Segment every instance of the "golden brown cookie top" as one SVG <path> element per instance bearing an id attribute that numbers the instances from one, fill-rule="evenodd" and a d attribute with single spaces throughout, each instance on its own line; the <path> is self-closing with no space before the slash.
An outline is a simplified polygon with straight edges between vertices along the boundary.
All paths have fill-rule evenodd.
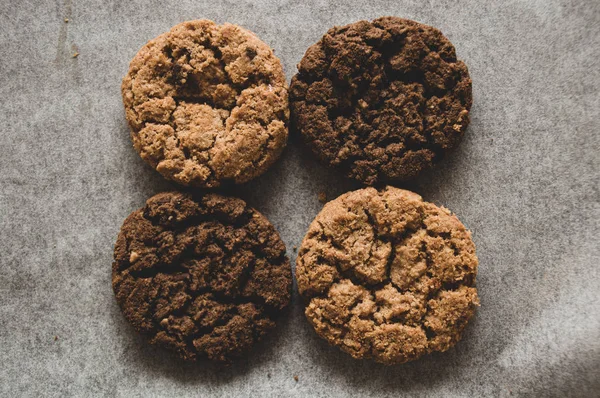
<path id="1" fill-rule="evenodd" d="M 182 23 L 147 43 L 132 60 L 129 71 L 122 82 L 122 94 L 134 146 L 142 158 L 167 178 L 187 186 L 216 187 L 227 181 L 243 183 L 265 172 L 281 153 L 287 142 L 288 103 L 285 77 L 281 63 L 270 48 L 250 31 L 231 24 L 218 25 L 208 19 Z"/>
<path id="2" fill-rule="evenodd" d="M 112 280 L 117 301 L 127 319 L 137 331 L 147 336 L 151 343 L 173 350 L 182 358 L 192 360 L 205 357 L 216 361 L 228 361 L 243 355 L 274 326 L 278 315 L 289 303 L 291 292 L 291 271 L 284 245 L 272 224 L 263 216 L 240 199 L 213 194 L 193 195 L 175 192 L 157 194 L 148 200 L 145 207 L 134 212 L 125 220 L 115 246 Z"/>
<path id="3" fill-rule="evenodd" d="M 338 169 L 348 176 L 369 185 L 409 180 L 439 161 L 458 144 L 469 123 L 469 112 L 472 102 L 471 80 L 466 65 L 457 59 L 453 45 L 438 29 L 409 20 L 393 17 L 382 17 L 371 22 L 363 21 L 330 29 L 318 42 L 309 48 L 300 63 L 290 86 L 290 106 L 294 123 L 306 144 L 322 161 Z"/>
<path id="4" fill-rule="evenodd" d="M 415 359 L 426 353 L 446 350 L 455 344 L 479 302 L 475 285 L 478 262 L 470 233 L 457 218 L 445 209 L 424 201 L 416 193 L 391 187 L 378 191 L 371 187 L 347 193 L 326 204 L 311 224 L 298 253 L 296 273 L 300 293 L 307 301 L 305 314 L 319 335 L 357 358 L 371 358 L 386 364 L 400 363 Z"/>

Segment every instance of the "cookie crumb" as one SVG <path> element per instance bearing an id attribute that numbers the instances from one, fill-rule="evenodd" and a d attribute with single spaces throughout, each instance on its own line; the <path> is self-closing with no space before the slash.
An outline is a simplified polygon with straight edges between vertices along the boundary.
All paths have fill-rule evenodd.
<path id="1" fill-rule="evenodd" d="M 297 250 L 297 246 L 293 246 L 293 248 L 292 248 L 295 253 Z"/>
<path id="2" fill-rule="evenodd" d="M 139 259 L 139 254 L 137 252 L 133 251 L 132 251 L 130 255 L 129 262 L 132 263 L 133 263 Z"/>
<path id="3" fill-rule="evenodd" d="M 326 193 L 322 191 L 323 192 L 319 192 L 318 196 L 318 200 L 322 203 L 326 203 L 327 199 Z"/>
<path id="4" fill-rule="evenodd" d="M 297 375 L 293 375 L 295 376 L 293 377 L 296 383 L 297 381 L 298 383 L 299 377 Z"/>
<path id="5" fill-rule="evenodd" d="M 65 23 L 68 23 L 69 21 L 68 17 L 67 19 L 66 17 L 64 20 Z"/>
<path id="6" fill-rule="evenodd" d="M 80 53 L 76 52 L 72 54 L 72 58 L 76 58 L 80 55 L 78 54 Z"/>
<path id="7" fill-rule="evenodd" d="M 54 337 L 54 341 L 57 341 L 58 340 L 58 336 L 56 334 Z"/>
<path id="8" fill-rule="evenodd" d="M 251 47 L 247 47 L 245 51 L 247 56 L 251 59 L 255 58 L 257 54 L 258 54 L 257 49 Z"/>

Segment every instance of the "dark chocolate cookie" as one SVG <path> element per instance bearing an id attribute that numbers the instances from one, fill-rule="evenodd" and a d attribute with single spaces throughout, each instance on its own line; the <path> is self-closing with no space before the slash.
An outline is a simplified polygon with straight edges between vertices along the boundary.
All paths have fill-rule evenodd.
<path id="1" fill-rule="evenodd" d="M 219 361 L 228 361 L 244 354 L 273 327 L 277 316 L 290 301 L 291 287 L 291 271 L 284 245 L 272 224 L 263 216 L 240 199 L 211 194 L 194 196 L 184 193 L 171 192 L 159 194 L 149 199 L 144 207 L 134 212 L 126 219 L 116 242 L 112 275 L 114 292 L 118 303 L 127 319 L 137 331 L 149 337 L 151 343 L 174 350 L 180 357 L 190 360 L 205 357 Z"/>
<path id="2" fill-rule="evenodd" d="M 444 155 L 458 144 L 469 122 L 469 112 L 472 102 L 472 84 L 466 65 L 457 59 L 453 45 L 438 29 L 412 21 L 393 17 L 382 17 L 371 22 L 363 21 L 330 29 L 319 42 L 309 48 L 298 66 L 299 73 L 293 77 L 290 89 L 290 104 L 293 122 L 308 146 L 325 163 L 340 169 L 348 176 L 370 185 L 380 182 L 387 183 L 409 180 L 442 159 Z"/>
<path id="3" fill-rule="evenodd" d="M 300 293 L 307 300 L 305 314 L 317 333 L 331 344 L 335 345 L 356 358 L 370 358 L 385 364 L 403 363 L 435 351 L 445 351 L 455 344 L 479 303 L 475 282 L 478 263 L 470 233 L 457 218 L 447 210 L 423 201 L 420 196 L 412 192 L 391 187 L 380 191 L 370 188 L 349 192 L 326 204 L 310 226 L 298 253 L 296 275 Z"/>
<path id="4" fill-rule="evenodd" d="M 216 187 L 227 181 L 238 183 L 246 182 L 266 171 L 278 158 L 286 144 L 288 132 L 287 124 L 289 115 L 287 85 L 281 62 L 274 54 L 272 49 L 251 32 L 236 25 L 229 24 L 219 25 L 207 20 L 183 22 L 147 43 L 131 61 L 130 68 L 122 83 L 122 94 L 134 146 L 142 158 L 165 177 L 185 186 Z"/>

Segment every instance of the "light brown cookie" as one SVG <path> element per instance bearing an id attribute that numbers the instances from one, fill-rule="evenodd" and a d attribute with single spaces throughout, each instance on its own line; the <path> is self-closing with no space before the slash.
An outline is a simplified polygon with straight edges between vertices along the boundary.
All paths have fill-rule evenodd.
<path id="1" fill-rule="evenodd" d="M 265 172 L 280 155 L 287 142 L 289 116 L 286 81 L 281 63 L 270 48 L 250 31 L 231 24 L 217 25 L 208 19 L 182 23 L 147 43 L 132 60 L 129 71 L 122 82 L 122 96 L 134 146 L 142 158 L 166 178 L 187 186 L 216 187 L 227 181 L 238 183 L 246 182 Z"/>
<path id="2" fill-rule="evenodd" d="M 475 282 L 478 263 L 471 234 L 456 217 L 446 209 L 424 201 L 416 193 L 391 187 L 378 191 L 371 187 L 347 193 L 326 204 L 310 226 L 298 252 L 296 274 L 299 290 L 306 301 L 305 314 L 317 333 L 331 344 L 335 345 L 356 358 L 370 358 L 385 364 L 404 363 L 434 351 L 445 351 L 455 344 L 479 303 Z"/>

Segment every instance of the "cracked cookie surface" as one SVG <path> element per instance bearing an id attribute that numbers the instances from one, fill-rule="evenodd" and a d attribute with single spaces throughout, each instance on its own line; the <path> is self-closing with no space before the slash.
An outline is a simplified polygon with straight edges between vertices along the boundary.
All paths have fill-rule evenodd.
<path id="1" fill-rule="evenodd" d="M 455 344 L 479 303 L 475 282 L 478 263 L 471 234 L 456 217 L 446 209 L 424 201 L 416 193 L 391 187 L 379 191 L 373 188 L 367 188 L 347 193 L 326 204 L 311 224 L 299 250 L 297 259 L 296 276 L 300 293 L 306 301 L 305 315 L 319 336 L 356 358 L 370 358 L 385 364 L 404 363 L 434 351 L 445 351 Z"/>
<path id="2" fill-rule="evenodd" d="M 149 338 L 151 343 L 173 350 L 182 358 L 192 360 L 203 358 L 226 362 L 243 355 L 274 326 L 278 314 L 289 304 L 291 292 L 291 271 L 284 245 L 272 224 L 263 216 L 240 199 L 213 194 L 197 195 L 175 192 L 157 194 L 148 200 L 145 206 L 129 215 L 122 227 L 115 246 L 112 274 L 113 289 L 118 303 L 126 318 L 136 330 Z"/>
<path id="3" fill-rule="evenodd" d="M 287 86 L 281 62 L 267 45 L 251 32 L 233 24 L 218 25 L 206 19 L 182 23 L 147 43 L 132 60 L 128 74 L 123 78 L 122 95 L 134 147 L 141 157 L 165 177 L 183 185 L 209 188 L 216 187 L 227 181 L 238 183 L 246 182 L 265 172 L 280 155 L 287 142 L 289 113 Z"/>
<path id="4" fill-rule="evenodd" d="M 469 113 L 472 102 L 472 84 L 466 65 L 457 59 L 453 45 L 438 29 L 412 21 L 393 17 L 382 17 L 371 22 L 363 21 L 330 29 L 319 42 L 309 48 L 300 63 L 290 86 L 290 104 L 293 122 L 308 147 L 325 163 L 339 169 L 348 176 L 369 185 L 409 180 L 442 159 L 444 155 L 458 144 L 469 123 Z"/>

